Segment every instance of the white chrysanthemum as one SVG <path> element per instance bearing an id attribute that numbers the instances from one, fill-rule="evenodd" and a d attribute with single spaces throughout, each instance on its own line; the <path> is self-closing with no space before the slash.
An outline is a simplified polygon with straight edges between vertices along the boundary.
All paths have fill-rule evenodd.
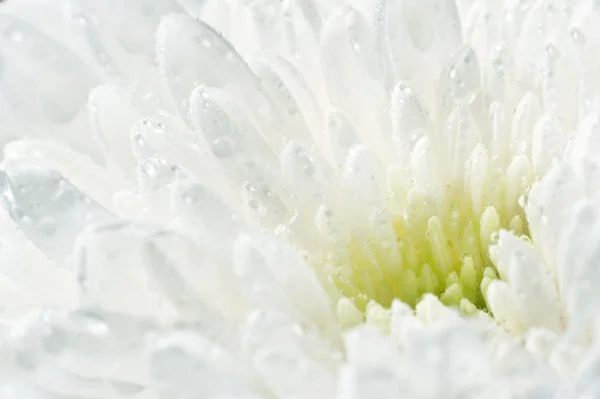
<path id="1" fill-rule="evenodd" d="M 597 117 L 591 116 L 598 104 L 600 34 L 595 24 L 600 12 L 596 1 L 396 0 L 10 0 L 0 11 L 0 140 L 3 144 L 0 285 L 3 324 L 0 333 L 0 397 L 191 398 L 296 398 L 579 397 L 593 394 L 597 355 L 585 353 L 598 342 L 595 290 L 598 217 L 596 187 Z M 568 159 L 562 156 L 574 136 Z"/>

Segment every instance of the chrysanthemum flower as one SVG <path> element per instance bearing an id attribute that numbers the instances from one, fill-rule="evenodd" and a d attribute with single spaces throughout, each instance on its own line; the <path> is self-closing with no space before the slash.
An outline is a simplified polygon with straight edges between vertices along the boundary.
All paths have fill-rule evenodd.
<path id="1" fill-rule="evenodd" d="M 597 395 L 598 298 L 596 293 L 598 237 L 598 95 L 599 35 L 595 23 L 600 11 L 595 1 L 335 0 L 14 0 L 0 8 L 0 140 L 4 146 L 1 181 L 3 207 L 0 276 L 3 326 L 0 330 L 0 398 L 316 398 L 577 397 Z"/>

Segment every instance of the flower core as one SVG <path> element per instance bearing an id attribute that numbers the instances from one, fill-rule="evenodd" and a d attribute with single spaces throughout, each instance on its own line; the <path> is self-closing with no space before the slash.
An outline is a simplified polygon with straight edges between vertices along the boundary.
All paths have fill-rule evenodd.
<path id="1" fill-rule="evenodd" d="M 437 199 L 426 196 L 412 185 L 403 196 L 394 187 L 393 176 L 389 176 L 387 209 L 374 208 L 369 214 L 368 223 L 343 231 L 334 245 L 325 249 L 318 266 L 320 272 L 335 288 L 340 297 L 337 310 L 340 321 L 348 327 L 367 319 L 385 326 L 389 308 L 395 298 L 415 307 L 426 293 L 437 295 L 444 304 L 457 307 L 465 314 L 473 314 L 479 310 L 487 311 L 485 292 L 491 280 L 498 278 L 493 249 L 500 229 L 507 229 L 527 240 L 528 230 L 522 205 L 532 177 L 529 173 L 510 174 L 497 173 L 495 181 L 487 181 L 479 196 L 461 182 L 445 186 L 443 195 Z M 405 202 L 399 206 L 396 202 L 399 194 Z"/>

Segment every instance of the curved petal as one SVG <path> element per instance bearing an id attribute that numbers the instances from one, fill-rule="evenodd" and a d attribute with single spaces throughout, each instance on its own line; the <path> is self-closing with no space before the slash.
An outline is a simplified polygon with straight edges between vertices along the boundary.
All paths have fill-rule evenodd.
<path id="1" fill-rule="evenodd" d="M 262 134 L 274 148 L 280 145 L 279 141 L 284 135 L 281 117 L 262 87 L 260 81 L 230 43 L 223 38 L 221 34 L 205 23 L 182 14 L 170 14 L 162 19 L 157 34 L 157 55 L 159 67 L 170 93 L 174 105 L 184 119 L 189 122 L 189 100 L 193 90 L 198 85 L 220 88 L 235 98 L 243 100 L 243 107 L 254 112 L 248 113 L 255 118 Z"/>
<path id="2" fill-rule="evenodd" d="M 65 260 L 71 251 L 73 243 L 78 235 L 87 225 L 95 220 L 107 220 L 115 217 L 74 186 L 58 172 L 29 164 L 17 163 L 6 165 L 1 175 L 1 201 L 19 228 L 28 238 L 33 243 L 51 258 L 61 262 Z"/>
<path id="3" fill-rule="evenodd" d="M 0 14 L 0 53 L 2 64 L 0 71 L 0 95 L 6 99 L 23 125 L 29 126 L 31 131 L 42 136 L 50 134 L 52 138 L 66 143 L 87 154 L 97 155 L 97 149 L 91 139 L 85 118 L 85 107 L 90 90 L 96 83 L 96 78 L 80 58 L 60 43 L 52 39 L 24 21 L 8 16 Z"/>
<path id="4" fill-rule="evenodd" d="M 519 302 L 526 321 L 529 327 L 544 327 L 557 332 L 564 328 L 564 322 L 554 279 L 549 270 L 537 256 L 533 248 L 522 240 L 503 230 L 499 234 L 498 248 L 499 261 L 504 265 L 507 281 L 514 291 Z"/>

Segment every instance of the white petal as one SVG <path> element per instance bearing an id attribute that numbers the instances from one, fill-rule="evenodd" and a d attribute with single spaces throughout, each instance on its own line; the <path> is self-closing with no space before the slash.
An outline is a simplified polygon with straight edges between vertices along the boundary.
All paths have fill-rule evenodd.
<path id="1" fill-rule="evenodd" d="M 199 86 L 193 91 L 190 101 L 191 111 L 190 115 L 197 133 L 202 138 L 205 145 L 212 153 L 233 182 L 238 184 L 246 180 L 253 182 L 260 182 L 265 181 L 272 185 L 275 181 L 274 169 L 278 163 L 276 155 L 272 151 L 243 111 L 233 102 L 227 93 L 219 89 L 210 88 Z"/>
<path id="2" fill-rule="evenodd" d="M 113 210 L 113 196 L 116 192 L 131 188 L 131 183 L 124 180 L 120 174 L 101 167 L 88 158 L 76 152 L 49 141 L 33 140 L 19 140 L 7 144 L 4 148 L 4 159 L 8 161 L 34 164 L 49 169 L 57 171 L 76 186 L 108 210 Z"/>
<path id="3" fill-rule="evenodd" d="M 106 74 L 113 77 L 120 77 L 127 82 L 135 82 L 140 85 L 142 89 L 148 89 L 143 85 L 152 84 L 151 80 L 156 80 L 156 73 L 150 67 L 155 58 L 155 33 L 161 17 L 170 12 L 178 12 L 182 10 L 174 0 L 158 0 L 151 3 L 141 0 L 135 0 L 124 3 L 113 0 L 101 0 L 93 2 L 82 0 L 74 0 L 71 5 L 80 18 L 83 35 L 87 40 L 88 45 L 92 50 L 97 63 L 102 66 Z"/>
<path id="4" fill-rule="evenodd" d="M 351 150 L 345 164 L 343 176 L 344 185 L 348 188 L 348 193 L 360 204 L 369 204 L 376 203 L 382 200 L 381 195 L 384 180 L 379 159 L 362 146 L 357 146 Z"/>
<path id="5" fill-rule="evenodd" d="M 221 89 L 238 99 L 242 99 L 244 103 L 239 105 L 251 110 L 264 136 L 272 140 L 271 144 L 277 147 L 280 143 L 276 141 L 281 138 L 282 121 L 280 115 L 264 92 L 260 82 L 234 48 L 215 30 L 203 22 L 181 14 L 170 14 L 162 19 L 157 34 L 157 55 L 159 67 L 168 87 L 175 108 L 179 110 L 184 120 L 188 120 L 188 102 L 193 89 L 199 84 Z"/>
<path id="6" fill-rule="evenodd" d="M 326 169 L 322 162 L 310 153 L 307 148 L 296 142 L 290 141 L 285 145 L 280 156 L 282 176 L 288 185 L 293 194 L 294 198 L 303 203 L 311 203 L 323 201 L 327 193 L 332 190 L 328 187 L 331 183 L 328 178 Z"/>
<path id="7" fill-rule="evenodd" d="M 504 265 L 506 277 L 520 304 L 521 310 L 529 327 L 545 327 L 553 331 L 562 331 L 563 323 L 558 295 L 556 291 L 555 282 L 546 266 L 537 256 L 532 247 L 509 232 L 502 230 L 499 237 L 498 247 L 499 261 Z"/>
<path id="8" fill-rule="evenodd" d="M 210 243 L 220 249 L 225 250 L 229 248 L 237 233 L 242 229 L 243 225 L 239 215 L 212 191 L 203 185 L 182 181 L 176 181 L 172 188 L 172 206 L 176 215 L 182 217 L 185 228 L 191 236 L 192 235 L 202 242 Z"/>
<path id="9" fill-rule="evenodd" d="M 440 176 L 439 158 L 436 153 L 434 146 L 430 138 L 426 136 L 420 139 L 416 144 L 410 156 L 410 163 L 413 173 L 415 186 L 424 194 L 433 198 L 443 198 L 442 184 L 443 184 L 442 176 Z"/>
<path id="10" fill-rule="evenodd" d="M 233 338 L 224 333 L 226 321 L 239 321 L 246 309 L 239 294 L 231 263 L 226 257 L 232 246 L 230 244 L 220 248 L 215 246 L 199 245 L 187 237 L 176 232 L 166 231 L 152 234 L 144 238 L 140 245 L 141 263 L 138 267 L 140 273 L 145 272 L 151 276 L 151 285 L 159 289 L 164 299 L 176 308 L 186 319 L 201 320 L 209 326 L 212 334 L 221 334 L 218 340 L 222 342 L 231 342 Z"/>
<path id="11" fill-rule="evenodd" d="M 266 93 L 270 97 L 282 116 L 286 128 L 283 132 L 285 138 L 298 141 L 307 145 L 312 144 L 313 138 L 303 115 L 300 107 L 283 78 L 278 71 L 271 66 L 268 60 L 259 60 L 256 64 L 254 70 L 263 83 Z"/>
<path id="12" fill-rule="evenodd" d="M 503 326 L 509 331 L 515 333 L 521 332 L 527 328 L 527 321 L 522 311 L 520 302 L 509 284 L 498 280 L 493 280 L 487 288 L 485 296 L 488 306 L 493 315 L 496 322 Z"/>
<path id="13" fill-rule="evenodd" d="M 575 334 L 581 334 L 586 335 L 586 330 L 596 325 L 598 321 L 594 304 L 598 302 L 598 292 L 597 287 L 600 282 L 600 274 L 597 267 L 600 248 L 600 214 L 595 204 L 588 200 L 583 200 L 571 207 L 571 211 L 566 225 L 562 230 L 561 239 L 558 246 L 557 255 L 557 266 L 559 291 L 564 302 L 565 311 L 569 321 L 569 326 Z"/>
<path id="14" fill-rule="evenodd" d="M 485 200 L 485 194 L 488 189 L 487 185 L 488 183 L 489 164 L 490 162 L 488 152 L 482 144 L 479 144 L 474 150 L 467 163 L 470 167 L 466 169 L 465 177 L 466 183 L 469 188 L 473 208 L 477 214 L 482 214 L 484 210 Z"/>
<path id="15" fill-rule="evenodd" d="M 556 270 L 556 253 L 561 233 L 567 221 L 565 217 L 570 205 L 576 202 L 584 195 L 583 184 L 578 180 L 569 166 L 562 164 L 551 169 L 541 181 L 533 185 L 529 194 L 526 209 L 526 213 L 529 224 L 530 233 L 534 243 L 540 249 L 544 260 L 551 270 Z"/>
<path id="16" fill-rule="evenodd" d="M 121 312 L 143 317 L 150 317 L 163 322 L 173 319 L 178 315 L 172 304 L 166 301 L 153 278 L 152 270 L 144 258 L 146 250 L 144 247 L 145 239 L 155 232 L 147 227 L 117 221 L 112 223 L 93 225 L 80 235 L 75 245 L 74 260 L 76 264 L 80 285 L 81 299 L 85 305 L 99 307 L 108 311 Z M 132 296 L 132 291 L 137 294 Z"/>
<path id="17" fill-rule="evenodd" d="M 549 114 L 545 114 L 536 124 L 534 128 L 532 140 L 532 157 L 531 157 L 533 165 L 537 172 L 540 173 L 547 171 L 550 167 L 560 156 L 566 144 L 566 136 L 561 125 L 557 119 Z"/>
<path id="18" fill-rule="evenodd" d="M 101 146 L 105 153 L 105 157 L 126 176 L 130 177 L 133 173 L 135 164 L 129 139 L 129 133 L 134 122 L 142 118 L 141 110 L 134 106 L 132 96 L 121 87 L 108 85 L 104 85 L 95 88 L 90 95 L 88 104 L 92 128 L 96 139 Z"/>
<path id="19" fill-rule="evenodd" d="M 331 105 L 344 111 L 353 121 L 363 139 L 363 143 L 382 157 L 391 157 L 390 151 L 391 137 L 382 130 L 383 122 L 389 121 L 388 117 L 381 112 L 387 102 L 387 96 L 383 88 L 382 76 L 375 51 L 375 42 L 373 33 L 361 13 L 351 9 L 345 9 L 332 15 L 324 27 L 320 51 Z M 373 105 L 369 107 L 363 107 L 364 101 Z"/>
<path id="20" fill-rule="evenodd" d="M 403 347 L 409 345 L 410 341 L 416 337 L 417 337 L 424 325 L 424 323 L 415 316 L 413 310 L 407 305 L 395 299 L 392 304 L 390 326 L 390 333 L 392 338 L 394 339 L 398 346 Z"/>
<path id="21" fill-rule="evenodd" d="M 513 118 L 511 128 L 511 148 L 514 153 L 527 153 L 531 148 L 531 140 L 535 125 L 542 113 L 542 109 L 538 99 L 533 93 L 527 93 L 520 101 L 517 106 Z"/>
<path id="22" fill-rule="evenodd" d="M 36 28 L 21 20 L 0 14 L 0 29 L 3 33 L 0 37 L 0 57 L 3 61 L 0 78 L 3 88 L 1 95 L 6 98 L 16 116 L 20 118 L 23 124 L 28 125 L 37 135 L 44 135 L 51 131 L 54 138 L 88 154 L 97 154 L 89 133 L 85 129 L 84 109 L 89 92 L 96 82 L 96 78 L 82 60 L 61 44 L 46 36 Z"/>
<path id="23" fill-rule="evenodd" d="M 459 101 L 449 116 L 443 134 L 445 136 L 439 135 L 434 138 L 439 156 L 442 161 L 447 163 L 448 167 L 444 169 L 444 181 L 451 182 L 463 178 L 465 170 L 465 165 L 468 159 L 477 145 L 482 139 L 481 131 L 472 114 L 468 104 Z"/>
<path id="24" fill-rule="evenodd" d="M 19 318 L 29 311 L 39 307 L 54 306 L 69 306 L 75 302 L 77 292 L 75 275 L 72 271 L 59 267 L 49 260 L 42 251 L 35 247 L 24 233 L 12 219 L 6 210 L 0 209 L 0 268 L 1 300 L 3 305 L 2 318 L 10 320 Z"/>
<path id="25" fill-rule="evenodd" d="M 317 91 L 320 89 L 311 84 L 308 80 L 308 71 L 298 68 L 296 63 L 292 63 L 281 56 L 271 56 L 265 58 L 273 70 L 277 72 L 296 102 L 299 110 L 309 130 L 307 133 L 311 133 L 311 138 L 322 148 L 327 148 L 327 144 L 325 138 L 322 134 L 322 129 L 324 121 L 323 107 L 318 101 Z"/>
<path id="26" fill-rule="evenodd" d="M 64 260 L 71 251 L 73 243 L 79 233 L 85 228 L 87 224 L 95 220 L 111 220 L 114 216 L 74 186 L 59 173 L 52 170 L 25 164 L 7 164 L 2 175 L 2 202 L 15 222 L 31 241 L 50 257 L 60 262 Z"/>
<path id="27" fill-rule="evenodd" d="M 394 88 L 392 93 L 390 111 L 390 116 L 393 128 L 393 136 L 400 160 L 405 165 L 416 144 L 423 135 L 426 134 L 426 130 L 431 128 L 430 123 L 430 119 L 423 108 L 414 91 L 403 82 L 398 82 Z"/>
<path id="28" fill-rule="evenodd" d="M 348 116 L 342 111 L 338 109 L 331 109 L 327 117 L 326 133 L 328 137 L 333 157 L 335 164 L 340 166 L 344 164 L 351 148 L 358 144 L 358 134 L 355 126 Z"/>
<path id="29" fill-rule="evenodd" d="M 236 268 L 236 272 L 241 278 L 242 287 L 249 300 L 257 307 L 279 309 L 290 317 L 310 320 L 313 324 L 326 331 L 332 328 L 333 310 L 323 289 L 306 263 L 302 261 L 292 248 L 267 235 L 261 235 L 256 237 L 242 236 L 237 240 L 234 246 L 234 261 Z"/>
<path id="30" fill-rule="evenodd" d="M 229 394 L 233 397 L 246 397 L 241 395 L 248 394 L 248 399 L 253 390 L 250 378 L 241 367 L 240 360 L 226 349 L 215 344 L 200 335 L 188 332 L 172 332 L 155 338 L 153 345 L 149 350 L 148 358 L 151 376 L 161 387 L 162 395 L 172 397 L 184 397 L 191 392 L 206 397 L 225 397 Z"/>
<path id="31" fill-rule="evenodd" d="M 268 348 L 260 350 L 257 354 L 254 360 L 254 366 L 271 391 L 280 396 L 284 395 L 288 392 L 294 392 L 295 397 L 308 399 L 311 398 L 330 398 L 334 393 L 335 380 L 332 375 L 323 369 L 322 365 L 312 361 L 303 356 L 293 353 L 287 348 Z"/>
<path id="32" fill-rule="evenodd" d="M 167 231 L 159 231 L 156 227 L 120 221 L 111 223 L 97 224 L 90 227 L 78 238 L 74 255 L 77 269 L 81 300 L 84 305 L 112 312 L 122 312 L 134 317 L 144 317 L 163 323 L 170 323 L 176 320 L 186 320 L 190 322 L 202 322 L 197 329 L 221 342 L 231 344 L 233 337 L 227 326 L 227 320 L 239 320 L 243 307 L 236 293 L 235 281 L 229 267 L 216 257 L 211 256 L 211 250 L 203 250 L 186 237 Z M 132 297 L 131 292 L 137 293 Z"/>

